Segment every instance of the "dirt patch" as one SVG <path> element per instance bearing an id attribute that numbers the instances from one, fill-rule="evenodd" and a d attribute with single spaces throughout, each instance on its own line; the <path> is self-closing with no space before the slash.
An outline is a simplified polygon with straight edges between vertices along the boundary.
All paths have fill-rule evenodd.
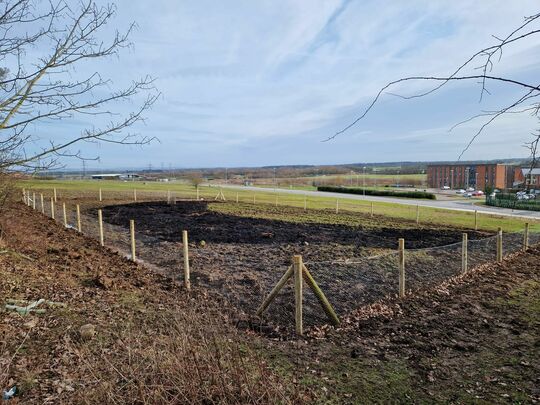
<path id="1" fill-rule="evenodd" d="M 416 228 L 382 226 L 378 228 L 317 223 L 301 223 L 226 214 L 209 209 L 207 202 L 182 202 L 172 205 L 154 202 L 107 206 L 103 208 L 104 221 L 117 227 L 106 232 L 123 235 L 123 246 L 127 246 L 127 227 L 130 219 L 135 219 L 140 258 L 162 269 L 166 269 L 171 276 L 181 278 L 182 261 L 181 232 L 185 229 L 189 231 L 192 276 L 194 284 L 219 292 L 226 300 L 239 309 L 239 318 L 249 318 L 289 266 L 293 255 L 300 254 L 341 317 L 360 306 L 373 302 L 397 291 L 398 269 L 396 250 L 398 238 L 405 237 L 407 250 L 452 244 L 461 241 L 461 231 L 456 229 Z M 424 288 L 438 283 L 459 272 L 459 253 L 454 247 L 449 251 L 435 251 L 424 257 L 418 254 L 408 260 L 415 268 L 410 277 L 410 287 Z M 280 330 L 292 331 L 293 291 L 289 283 L 265 315 L 265 320 Z M 307 325 L 321 325 L 327 321 L 311 291 L 306 291 L 305 317 Z M 470 232 L 471 241 L 486 238 L 486 233 Z M 320 217 L 329 214 L 321 212 Z"/>
<path id="2" fill-rule="evenodd" d="M 317 244 L 332 243 L 343 245 L 356 245 L 360 247 L 395 249 L 397 238 L 405 238 L 407 249 L 414 249 L 446 245 L 461 241 L 461 233 L 455 229 L 428 228 L 416 229 L 412 228 L 404 229 L 382 226 L 377 229 L 366 230 L 360 226 L 348 226 L 317 223 L 294 223 L 283 221 L 222 214 L 208 209 L 208 202 L 180 201 L 173 206 L 165 203 L 151 202 L 107 206 L 103 209 L 105 221 L 122 226 L 135 218 L 139 232 L 169 242 L 180 242 L 182 229 L 188 229 L 191 240 L 197 242 L 203 240 L 209 243 L 227 243 L 260 245 L 313 243 Z M 470 239 L 485 237 L 486 233 L 471 232 Z M 326 214 L 321 211 L 321 217 Z"/>

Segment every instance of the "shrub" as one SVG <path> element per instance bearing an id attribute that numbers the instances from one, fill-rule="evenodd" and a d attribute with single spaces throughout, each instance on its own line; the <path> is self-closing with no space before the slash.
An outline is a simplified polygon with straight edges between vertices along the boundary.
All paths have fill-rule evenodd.
<path id="1" fill-rule="evenodd" d="M 404 191 L 382 190 L 367 189 L 357 188 L 335 187 L 331 186 L 321 186 L 317 187 L 317 191 L 333 192 L 349 194 L 380 196 L 402 197 L 405 198 L 436 199 L 434 194 L 423 191 Z"/>

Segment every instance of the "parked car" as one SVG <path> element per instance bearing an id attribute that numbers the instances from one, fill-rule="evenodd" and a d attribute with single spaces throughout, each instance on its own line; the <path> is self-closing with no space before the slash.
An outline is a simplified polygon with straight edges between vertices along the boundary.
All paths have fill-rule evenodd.
<path id="1" fill-rule="evenodd" d="M 460 189 L 455 192 L 458 194 L 462 194 L 466 193 L 466 190 L 462 189 Z"/>
<path id="2" fill-rule="evenodd" d="M 442 186 L 441 189 L 444 190 L 449 190 L 450 188 L 451 187 L 444 185 L 446 186 Z"/>
<path id="3" fill-rule="evenodd" d="M 471 192 L 475 191 L 475 188 L 471 187 L 468 187 L 466 191 Z"/>
<path id="4" fill-rule="evenodd" d="M 471 197 L 472 197 L 472 193 L 468 192 L 467 192 L 463 194 L 463 196 L 468 198 Z"/>
<path id="5" fill-rule="evenodd" d="M 482 190 L 479 190 L 472 192 L 472 196 L 480 196 L 484 195 L 484 192 L 480 191 Z"/>

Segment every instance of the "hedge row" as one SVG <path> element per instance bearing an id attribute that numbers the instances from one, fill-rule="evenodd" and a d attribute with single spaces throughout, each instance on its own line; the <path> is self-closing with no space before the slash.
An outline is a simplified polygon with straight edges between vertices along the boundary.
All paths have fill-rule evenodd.
<path id="1" fill-rule="evenodd" d="M 333 192 L 351 194 L 378 196 L 405 197 L 403 198 L 431 199 L 436 199 L 434 194 L 422 191 L 404 191 L 382 190 L 369 189 L 355 188 L 339 187 L 331 186 L 320 186 L 316 188 L 318 191 Z"/>
<path id="2" fill-rule="evenodd" d="M 486 197 L 486 204 L 491 206 L 495 206 L 505 208 L 521 210 L 525 210 L 540 211 L 540 201 L 536 200 L 517 200 L 516 196 L 506 197 L 506 196 L 501 198 L 498 194 L 496 198 Z"/>

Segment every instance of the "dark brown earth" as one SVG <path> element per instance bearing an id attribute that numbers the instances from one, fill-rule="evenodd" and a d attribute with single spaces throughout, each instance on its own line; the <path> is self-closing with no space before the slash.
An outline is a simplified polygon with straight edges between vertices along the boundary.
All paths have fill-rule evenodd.
<path id="1" fill-rule="evenodd" d="M 103 210 L 104 221 L 119 228 L 107 230 L 108 234 L 115 232 L 124 236 L 124 250 L 128 246 L 127 225 L 130 219 L 135 219 L 140 258 L 162 269 L 169 269 L 167 274 L 179 277 L 183 264 L 181 241 L 181 230 L 189 230 L 192 275 L 194 284 L 216 291 L 241 310 L 240 318 L 250 317 L 290 264 L 294 254 L 301 254 L 318 283 L 334 306 L 339 316 L 344 316 L 359 306 L 374 302 L 397 292 L 398 274 L 396 247 L 398 238 L 405 238 L 407 249 L 446 246 L 461 241 L 462 230 L 449 228 L 383 226 L 379 228 L 321 223 L 302 223 L 225 214 L 209 208 L 206 202 L 181 201 L 174 205 L 156 202 L 105 206 Z M 460 271 L 460 243 L 456 246 L 432 251 L 428 254 L 412 253 L 407 258 L 412 270 L 408 277 L 409 288 L 416 289 L 435 285 Z M 293 284 L 289 284 L 266 313 L 265 320 L 274 326 L 273 330 L 293 330 Z M 327 321 L 320 313 L 317 301 L 308 290 L 305 308 L 307 325 L 320 325 Z M 471 263 L 488 259 L 490 252 L 474 254 L 471 250 Z M 471 241 L 484 239 L 489 234 L 469 231 Z"/>
<path id="2" fill-rule="evenodd" d="M 385 227 L 366 230 L 361 227 L 326 224 L 306 223 L 296 223 L 231 215 L 209 210 L 207 202 L 181 201 L 174 205 L 156 202 L 151 202 L 108 206 L 103 208 L 104 220 L 117 225 L 124 226 L 132 219 L 136 220 L 139 232 L 156 238 L 162 241 L 175 242 L 181 241 L 181 230 L 189 229 L 190 239 L 195 242 L 203 240 L 209 243 L 230 243 L 255 245 L 284 244 L 322 243 L 351 244 L 359 247 L 395 249 L 397 238 L 405 238 L 406 249 L 414 249 L 447 245 L 461 241 L 461 233 L 458 229 L 412 228 L 404 229 Z M 485 232 L 469 232 L 469 239 L 485 238 Z"/>

